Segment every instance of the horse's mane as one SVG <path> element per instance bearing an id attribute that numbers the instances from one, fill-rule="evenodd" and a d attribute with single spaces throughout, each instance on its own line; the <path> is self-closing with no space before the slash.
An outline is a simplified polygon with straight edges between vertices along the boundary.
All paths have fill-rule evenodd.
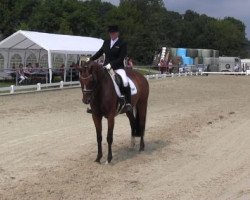
<path id="1" fill-rule="evenodd" d="M 91 69 L 92 73 L 99 73 L 97 74 L 101 73 L 105 73 L 105 71 L 103 67 L 103 66 L 98 63 L 94 61 L 90 61 L 88 64 L 88 65 Z"/>
<path id="2" fill-rule="evenodd" d="M 88 65 L 91 69 L 92 74 L 94 77 L 95 81 L 99 82 L 99 83 L 103 81 L 108 82 L 108 80 L 109 78 L 112 84 L 112 82 L 111 78 L 107 70 L 103 68 L 103 66 L 98 63 L 94 61 L 90 61 L 88 64 Z"/>

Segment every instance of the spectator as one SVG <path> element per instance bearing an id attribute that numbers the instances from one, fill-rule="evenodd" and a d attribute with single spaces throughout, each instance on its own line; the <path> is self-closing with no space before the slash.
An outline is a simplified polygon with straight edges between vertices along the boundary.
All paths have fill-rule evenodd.
<path id="1" fill-rule="evenodd" d="M 33 68 L 32 64 L 30 63 L 29 62 L 27 66 L 26 66 L 29 73 L 32 73 L 34 71 Z"/>
<path id="2" fill-rule="evenodd" d="M 166 68 L 166 64 L 164 59 L 161 59 L 158 65 L 159 66 L 159 70 L 161 73 L 162 74 L 163 74 Z"/>
<path id="3" fill-rule="evenodd" d="M 79 80 L 79 77 L 77 69 L 76 71 L 77 64 L 74 62 L 72 62 L 72 64 L 70 66 L 68 74 L 68 77 L 70 81 L 75 81 Z"/>
<path id="4" fill-rule="evenodd" d="M 64 75 L 65 65 L 63 63 L 60 67 L 60 73 L 59 71 L 61 78 L 61 80 L 64 80 Z"/>
<path id="5" fill-rule="evenodd" d="M 239 72 L 239 67 L 238 62 L 234 67 L 234 72 Z"/>
<path id="6" fill-rule="evenodd" d="M 133 68 L 133 62 L 131 58 L 128 58 L 127 61 L 127 67 L 131 69 Z"/>
<path id="7" fill-rule="evenodd" d="M 23 64 L 21 64 L 19 65 L 18 76 L 20 80 L 19 79 L 19 84 L 20 84 L 26 79 L 28 78 L 26 77 L 24 71 Z"/>
<path id="8" fill-rule="evenodd" d="M 173 65 L 171 61 L 170 61 L 168 65 L 168 69 L 170 74 L 174 73 L 173 72 Z"/>
<path id="9" fill-rule="evenodd" d="M 13 63 L 12 66 L 12 70 L 16 70 L 15 63 Z"/>

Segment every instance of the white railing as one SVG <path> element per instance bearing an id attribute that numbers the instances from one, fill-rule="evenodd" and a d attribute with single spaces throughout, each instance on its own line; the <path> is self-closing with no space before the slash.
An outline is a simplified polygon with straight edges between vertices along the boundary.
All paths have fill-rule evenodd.
<path id="1" fill-rule="evenodd" d="M 149 80 L 150 79 L 160 79 L 168 77 L 174 77 L 189 76 L 194 76 L 203 75 L 203 73 L 201 72 L 187 72 L 183 73 L 179 73 L 163 74 L 158 74 L 148 75 L 144 76 Z"/>
<path id="2" fill-rule="evenodd" d="M 32 85 L 18 86 L 12 85 L 8 87 L 0 87 L 0 95 L 2 95 L 27 92 L 33 92 L 45 90 L 59 89 L 63 89 L 65 87 L 80 87 L 80 82 L 78 81 L 67 82 L 59 81 L 61 82 L 53 83 L 49 83 L 45 84 L 37 83 L 36 85 Z M 145 75 L 145 76 L 147 80 L 152 79 L 163 79 L 169 77 L 173 77 L 192 76 L 209 75 L 207 74 L 216 75 L 250 75 L 250 70 L 249 70 L 245 72 L 191 72 L 179 73 L 165 74 L 161 74 Z"/>
<path id="3" fill-rule="evenodd" d="M 206 74 L 221 75 L 250 75 L 250 73 L 248 72 L 203 72 L 201 73 Z"/>
<path id="4" fill-rule="evenodd" d="M 150 79 L 160 79 L 168 77 L 174 77 L 189 76 L 193 76 L 206 75 L 210 75 L 208 74 L 213 75 L 250 75 L 250 70 L 245 71 L 247 72 L 188 72 L 182 73 L 162 74 L 158 74 L 148 75 L 144 76 L 149 80 Z"/>
<path id="5" fill-rule="evenodd" d="M 50 83 L 45 84 L 37 83 L 36 85 L 32 85 L 18 86 L 12 85 L 8 87 L 0 87 L 0 95 L 3 94 L 10 94 L 26 92 L 32 92 L 46 90 L 57 89 L 61 89 L 65 87 L 80 87 L 80 85 L 79 81 L 65 82 L 61 81 L 57 83 L 53 83 L 49 84 Z"/>

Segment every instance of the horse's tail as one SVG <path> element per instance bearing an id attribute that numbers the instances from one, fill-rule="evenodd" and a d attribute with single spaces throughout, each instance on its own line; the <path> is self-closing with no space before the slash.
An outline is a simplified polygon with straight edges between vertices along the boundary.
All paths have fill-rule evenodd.
<path id="1" fill-rule="evenodd" d="M 146 117 L 147 108 L 146 107 L 137 105 L 135 121 L 135 128 L 136 130 L 135 133 L 131 136 L 140 137 L 144 136 L 145 129 Z"/>
<path id="2" fill-rule="evenodd" d="M 137 96 L 138 100 L 135 106 L 136 110 L 135 115 L 135 121 L 132 132 L 132 136 L 139 137 L 143 137 L 144 135 L 146 122 L 147 108 L 148 99 L 149 93 L 149 85 L 147 80 L 143 75 L 136 71 L 130 70 L 132 71 L 127 70 L 128 74 L 130 73 L 130 77 L 134 82 L 135 82 L 137 86 L 138 92 Z M 135 77 L 133 78 L 131 78 L 131 77 Z"/>

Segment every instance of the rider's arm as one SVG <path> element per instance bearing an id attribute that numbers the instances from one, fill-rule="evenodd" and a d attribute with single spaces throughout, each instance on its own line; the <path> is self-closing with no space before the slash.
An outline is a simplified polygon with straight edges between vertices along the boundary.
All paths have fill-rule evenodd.
<path id="1" fill-rule="evenodd" d="M 103 55 L 104 51 L 104 45 L 105 41 L 102 46 L 90 59 L 91 60 L 95 60 L 99 58 Z"/>

